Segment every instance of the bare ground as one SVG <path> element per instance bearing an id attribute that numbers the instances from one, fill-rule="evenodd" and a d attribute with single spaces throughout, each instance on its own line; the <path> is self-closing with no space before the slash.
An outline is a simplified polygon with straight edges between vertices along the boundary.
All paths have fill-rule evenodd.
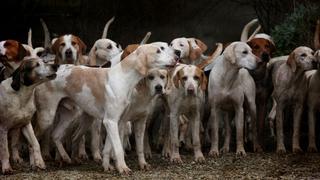
<path id="1" fill-rule="evenodd" d="M 230 179 L 276 179 L 280 178 L 287 179 L 320 179 L 320 154 L 288 154 L 280 156 L 274 153 L 248 153 L 246 157 L 240 158 L 236 157 L 234 153 L 226 154 L 221 157 L 216 159 L 207 157 L 206 162 L 201 164 L 195 163 L 189 152 L 188 155 L 182 155 L 184 163 L 180 165 L 170 163 L 168 159 L 162 158 L 159 154 L 153 155 L 153 159 L 148 161 L 152 166 L 151 170 L 145 171 L 139 170 L 136 156 L 131 155 L 126 158 L 128 165 L 133 171 L 131 175 L 119 175 L 116 171 L 110 172 L 104 172 L 101 165 L 92 161 L 88 161 L 80 165 L 72 165 L 60 167 L 54 162 L 47 162 L 47 170 L 41 171 L 32 171 L 27 163 L 12 166 L 15 170 L 13 175 L 0 175 L 0 179 L 5 179 L 9 180 L 14 179 L 222 179 L 226 178 Z"/>

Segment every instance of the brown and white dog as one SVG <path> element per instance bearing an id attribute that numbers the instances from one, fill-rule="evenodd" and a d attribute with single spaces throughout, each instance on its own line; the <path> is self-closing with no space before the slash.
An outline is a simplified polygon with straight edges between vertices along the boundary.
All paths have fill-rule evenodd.
<path id="1" fill-rule="evenodd" d="M 167 98 L 168 104 L 170 111 L 170 132 L 171 150 L 170 157 L 171 161 L 180 163 L 182 161 L 179 152 L 179 141 L 178 137 L 179 129 L 179 117 L 183 116 L 189 119 L 190 128 L 192 128 L 192 142 L 194 153 L 195 161 L 199 162 L 203 162 L 205 159 L 201 150 L 200 135 L 201 117 L 200 112 L 203 107 L 205 95 L 205 91 L 207 84 L 207 79 L 203 71 L 195 66 L 191 65 L 179 64 L 175 69 L 172 74 L 171 79 L 172 86 L 169 87 L 167 91 Z"/>
<path id="2" fill-rule="evenodd" d="M 39 102 L 44 103 L 43 108 L 38 110 L 37 115 L 39 129 L 43 131 L 47 129 L 53 122 L 56 109 L 60 100 L 65 97 L 71 98 L 78 105 L 87 113 L 95 118 L 103 121 L 107 131 L 107 136 L 103 153 L 104 157 L 107 157 L 111 150 L 115 153 L 116 163 L 116 167 L 120 173 L 127 173 L 131 170 L 127 166 L 124 159 L 124 153 L 119 134 L 119 130 L 118 123 L 122 114 L 130 102 L 130 98 L 134 88 L 142 78 L 146 76 L 149 69 L 154 68 L 159 68 L 172 67 L 176 62 L 177 58 L 172 51 L 163 51 L 160 45 L 155 45 L 151 44 L 141 46 L 133 53 L 126 58 L 121 62 L 110 69 L 106 68 L 91 68 L 82 66 L 64 65 L 59 67 L 57 74 L 57 78 L 49 83 L 42 90 L 45 95 Z M 107 160 L 103 158 L 103 166 L 105 170 L 110 170 L 111 166 Z"/>
<path id="3" fill-rule="evenodd" d="M 46 65 L 39 59 L 29 59 L 21 62 L 21 64 L 12 75 L 12 77 L 5 80 L 1 83 L 0 88 L 1 95 L 0 96 L 0 113 L 1 111 L 0 120 L 0 157 L 2 165 L 2 172 L 5 174 L 13 172 L 9 162 L 8 140 L 7 135 L 9 130 L 22 127 L 22 132 L 31 146 L 30 153 L 30 160 L 31 166 L 44 169 L 45 165 L 42 158 L 39 144 L 36 138 L 31 124 L 31 120 L 36 110 L 34 99 L 34 91 L 35 87 L 44 82 L 54 79 L 56 76 L 55 72 L 56 72 L 58 66 L 54 65 Z"/>
<path id="4" fill-rule="evenodd" d="M 170 45 L 179 55 L 180 53 L 180 61 L 185 64 L 199 65 L 201 62 L 208 58 L 206 56 L 205 58 L 203 54 L 207 49 L 207 45 L 200 40 L 195 38 L 187 38 L 183 37 L 181 38 L 177 38 L 171 41 Z"/>
<path id="5" fill-rule="evenodd" d="M 74 35 L 70 34 L 65 35 L 61 36 L 54 41 L 51 48 L 53 52 L 56 56 L 55 57 L 55 64 L 73 64 L 77 65 L 84 64 L 88 64 L 83 56 L 83 55 L 86 51 L 86 46 L 84 42 L 78 37 Z"/>
<path id="6" fill-rule="evenodd" d="M 313 50 L 307 47 L 301 46 L 292 51 L 289 57 L 285 63 L 280 64 L 272 70 L 274 74 L 272 79 L 274 88 L 272 96 L 276 104 L 274 104 L 275 108 L 276 118 L 276 125 L 277 147 L 277 153 L 281 154 L 286 152 L 286 149 L 284 145 L 283 122 L 284 116 L 284 109 L 287 107 L 292 107 L 294 112 L 293 117 L 293 125 L 292 148 L 292 152 L 297 153 L 302 152 L 299 141 L 300 135 L 300 121 L 304 106 L 304 102 L 307 94 L 307 79 L 305 75 L 305 71 L 315 68 L 315 58 L 313 54 Z"/>

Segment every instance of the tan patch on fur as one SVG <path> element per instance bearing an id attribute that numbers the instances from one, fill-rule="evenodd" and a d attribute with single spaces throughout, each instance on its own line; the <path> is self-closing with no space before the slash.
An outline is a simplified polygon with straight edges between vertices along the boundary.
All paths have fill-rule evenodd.
<path id="1" fill-rule="evenodd" d="M 200 82 L 200 87 L 203 91 L 206 90 L 207 86 L 207 78 L 204 73 L 200 68 L 196 68 L 195 73 L 196 76 L 200 77 L 200 81 L 199 84 Z"/>
<path id="2" fill-rule="evenodd" d="M 107 74 L 108 69 L 98 68 L 87 68 L 83 69 L 79 67 L 74 67 L 71 73 L 66 79 L 68 85 L 65 90 L 69 93 L 72 94 L 80 93 L 82 90 L 84 85 L 85 85 L 89 88 L 90 88 L 92 94 L 95 98 L 95 101 L 97 105 L 102 105 L 106 102 L 105 95 L 105 83 L 108 79 Z"/>
<path id="3" fill-rule="evenodd" d="M 121 60 L 123 60 L 125 58 L 137 49 L 140 45 L 138 44 L 131 44 L 127 46 L 124 50 L 121 56 Z"/>

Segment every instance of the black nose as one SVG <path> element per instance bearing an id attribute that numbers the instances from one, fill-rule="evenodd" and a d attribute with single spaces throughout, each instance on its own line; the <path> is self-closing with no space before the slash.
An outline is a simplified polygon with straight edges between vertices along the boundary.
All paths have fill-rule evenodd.
<path id="1" fill-rule="evenodd" d="M 316 69 L 318 64 L 316 61 L 312 61 L 312 65 L 314 69 Z"/>
<path id="2" fill-rule="evenodd" d="M 159 84 L 155 86 L 155 89 L 157 93 L 162 93 L 162 85 L 159 85 Z"/>
<path id="3" fill-rule="evenodd" d="M 72 58 L 72 50 L 71 49 L 67 49 L 65 52 L 66 57 L 70 58 L 71 56 Z"/>
<path id="4" fill-rule="evenodd" d="M 180 59 L 181 51 L 179 50 L 174 50 L 175 55 L 177 55 Z"/>
<path id="5" fill-rule="evenodd" d="M 55 64 L 51 65 L 51 66 L 54 71 L 57 71 L 58 67 L 59 69 L 59 64 Z"/>
<path id="6" fill-rule="evenodd" d="M 270 58 L 268 53 L 264 52 L 263 52 L 261 56 L 262 61 L 267 62 L 268 62 Z"/>

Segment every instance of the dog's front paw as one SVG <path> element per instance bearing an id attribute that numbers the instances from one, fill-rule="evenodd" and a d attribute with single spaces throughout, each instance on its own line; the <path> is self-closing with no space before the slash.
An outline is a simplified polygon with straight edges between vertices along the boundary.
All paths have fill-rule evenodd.
<path id="1" fill-rule="evenodd" d="M 162 151 L 162 156 L 166 158 L 169 158 L 171 153 L 170 154 L 170 150 L 164 149 Z"/>
<path id="2" fill-rule="evenodd" d="M 150 170 L 151 166 L 150 164 L 146 163 L 140 163 L 139 165 L 141 170 Z"/>
<path id="3" fill-rule="evenodd" d="M 42 158 L 36 158 L 34 161 L 34 165 L 31 166 L 33 170 L 42 170 L 46 169 L 46 166 Z"/>
<path id="4" fill-rule="evenodd" d="M 101 154 L 99 153 L 95 153 L 93 156 L 93 160 L 98 163 L 100 163 L 102 160 Z"/>
<path id="5" fill-rule="evenodd" d="M 211 157 L 218 158 L 219 156 L 219 151 L 216 149 L 211 149 L 209 152 L 209 156 Z"/>
<path id="6" fill-rule="evenodd" d="M 246 155 L 246 153 L 244 149 L 242 148 L 240 148 L 236 150 L 236 156 L 241 157 L 245 157 Z"/>
<path id="7" fill-rule="evenodd" d="M 286 149 L 284 148 L 277 148 L 276 152 L 278 153 L 276 154 L 282 155 L 286 153 Z"/>
<path id="8" fill-rule="evenodd" d="M 13 170 L 10 165 L 9 163 L 2 163 L 2 172 L 4 175 L 13 174 Z"/>
<path id="9" fill-rule="evenodd" d="M 254 152 L 258 152 L 259 153 L 263 152 L 263 150 L 261 146 L 259 145 L 261 144 L 254 144 L 253 149 Z"/>
<path id="10" fill-rule="evenodd" d="M 224 147 L 226 146 L 222 147 L 220 150 L 220 153 L 224 154 L 229 153 L 229 147 Z"/>
<path id="11" fill-rule="evenodd" d="M 195 155 L 195 162 L 201 163 L 205 162 L 205 159 L 202 153 L 200 154 L 202 155 Z"/>
<path id="12" fill-rule="evenodd" d="M 22 164 L 24 161 L 19 155 L 17 156 L 13 156 L 12 159 L 13 162 L 18 164 Z"/>
<path id="13" fill-rule="evenodd" d="M 177 153 L 174 154 L 173 153 L 170 159 L 171 162 L 181 164 L 179 163 L 183 163 L 183 162 L 179 154 Z"/>
<path id="14" fill-rule="evenodd" d="M 309 146 L 307 151 L 310 153 L 314 153 L 318 152 L 318 151 L 316 147 L 317 146 Z"/>
<path id="15" fill-rule="evenodd" d="M 304 153 L 303 152 L 303 151 L 299 146 L 297 147 L 293 147 L 293 151 L 292 149 L 293 153 L 298 154 Z"/>
<path id="16" fill-rule="evenodd" d="M 130 168 L 129 168 L 125 165 L 121 166 L 117 166 L 117 169 L 120 174 L 123 174 L 128 175 L 132 173 L 130 172 L 132 172 Z"/>

